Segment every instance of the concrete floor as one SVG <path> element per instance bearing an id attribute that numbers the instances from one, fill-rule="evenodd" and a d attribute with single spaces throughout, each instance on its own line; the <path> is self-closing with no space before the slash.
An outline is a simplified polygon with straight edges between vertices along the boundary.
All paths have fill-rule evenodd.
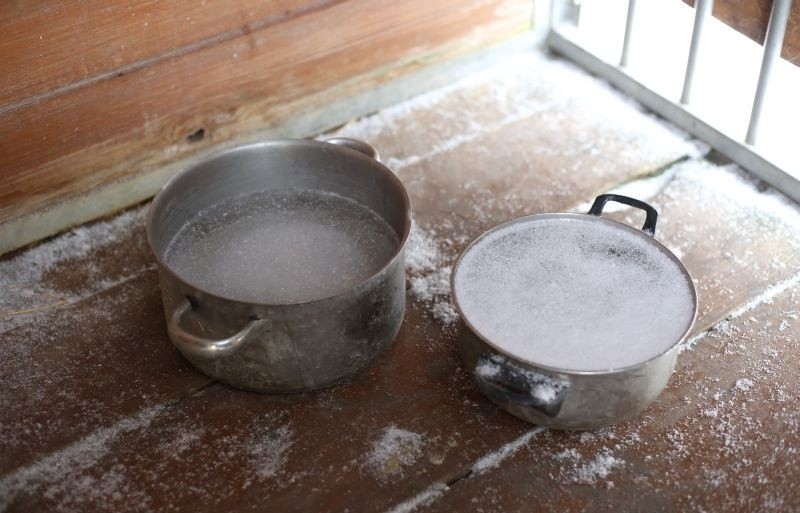
<path id="1" fill-rule="evenodd" d="M 800 472 L 795 463 L 800 447 L 800 346 L 800 264 L 800 212 L 796 205 L 717 158 L 707 158 L 707 149 L 639 108 L 601 82 L 561 61 L 536 54 L 519 57 L 456 83 L 350 123 L 333 134 L 360 138 L 373 144 L 410 191 L 416 225 L 408 249 L 408 311 L 400 335 L 388 351 L 350 383 L 321 391 L 273 397 L 235 390 L 199 374 L 172 348 L 166 336 L 156 273 L 143 235 L 146 205 L 72 231 L 0 260 L 0 511 L 397 511 L 794 511 L 800 509 Z M 661 213 L 656 237 L 681 258 L 697 282 L 700 313 L 668 388 L 653 405 L 629 422 L 587 432 L 560 432 L 529 425 L 496 408 L 475 390 L 457 357 L 455 320 L 446 281 L 452 260 L 470 239 L 501 221 L 530 212 L 585 211 L 596 195 L 614 189 L 647 200 Z M 621 209 L 608 215 L 632 224 L 641 224 L 639 213 Z"/>

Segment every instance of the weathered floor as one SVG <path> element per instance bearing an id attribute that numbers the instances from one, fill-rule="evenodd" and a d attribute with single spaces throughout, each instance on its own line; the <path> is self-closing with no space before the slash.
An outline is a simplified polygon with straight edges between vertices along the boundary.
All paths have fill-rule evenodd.
<path id="1" fill-rule="evenodd" d="M 195 372 L 167 342 L 154 266 L 144 239 L 144 206 L 75 230 L 0 261 L 0 511 L 582 511 L 797 511 L 800 507 L 800 414 L 796 406 L 800 397 L 800 210 L 779 195 L 748 179 L 737 169 L 703 160 L 703 150 L 594 79 L 560 61 L 532 54 L 346 125 L 336 133 L 372 142 L 412 195 L 416 227 L 408 249 L 408 313 L 399 338 L 368 370 L 347 384 L 323 391 L 283 396 L 260 395 L 231 389 Z M 695 279 L 701 301 L 698 321 L 667 391 L 648 410 L 622 425 L 580 433 L 549 431 L 523 422 L 495 408 L 472 387 L 456 353 L 455 318 L 448 299 L 447 274 L 454 257 L 471 238 L 496 223 L 521 214 L 586 209 L 594 196 L 617 186 L 652 203 L 661 213 L 656 236 L 681 257 Z M 640 224 L 638 214 L 623 210 L 610 215 Z"/>

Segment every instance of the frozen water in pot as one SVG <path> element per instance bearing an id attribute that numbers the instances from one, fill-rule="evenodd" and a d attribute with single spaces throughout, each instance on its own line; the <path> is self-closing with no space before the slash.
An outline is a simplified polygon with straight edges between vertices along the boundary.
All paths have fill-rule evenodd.
<path id="1" fill-rule="evenodd" d="M 166 262 L 186 281 L 216 294 L 248 302 L 271 303 L 295 303 L 328 297 L 347 290 L 376 273 L 392 258 L 399 245 L 399 240 L 393 229 L 372 210 L 354 201 L 332 193 L 311 190 L 289 189 L 248 194 L 211 207 L 199 213 L 180 230 L 169 244 L 165 253 Z"/>
<path id="2" fill-rule="evenodd" d="M 454 292 L 464 316 L 478 333 L 504 352 L 532 363 L 574 371 L 603 371 L 641 363 L 667 350 L 679 340 L 692 321 L 694 306 L 690 284 L 679 265 L 646 239 L 595 219 L 572 217 L 519 222 L 494 231 L 476 243 L 462 259 L 454 281 Z"/>

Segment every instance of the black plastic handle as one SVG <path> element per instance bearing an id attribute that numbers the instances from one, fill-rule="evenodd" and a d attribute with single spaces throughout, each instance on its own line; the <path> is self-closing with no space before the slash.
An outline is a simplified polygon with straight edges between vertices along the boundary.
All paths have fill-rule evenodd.
<path id="1" fill-rule="evenodd" d="M 613 201 L 637 208 L 646 212 L 646 220 L 641 230 L 654 237 L 658 213 L 654 208 L 645 202 L 626 196 L 615 194 L 604 194 L 597 197 L 594 202 L 588 213 L 590 215 L 600 216 L 604 207 L 608 201 Z"/>
<path id="2" fill-rule="evenodd" d="M 561 408 L 569 388 L 568 382 L 526 369 L 498 354 L 480 356 L 476 365 L 473 375 L 476 384 L 479 390 L 495 402 L 513 404 L 535 409 L 549 417 L 556 417 Z"/>

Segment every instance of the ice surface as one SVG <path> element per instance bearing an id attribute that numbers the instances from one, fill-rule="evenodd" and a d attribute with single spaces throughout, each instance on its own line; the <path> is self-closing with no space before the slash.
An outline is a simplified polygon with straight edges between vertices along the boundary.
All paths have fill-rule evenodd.
<path id="1" fill-rule="evenodd" d="M 512 224 L 487 235 L 463 257 L 454 282 L 455 295 L 465 316 L 477 331 L 506 353 L 533 363 L 570 370 L 597 371 L 624 367 L 645 361 L 667 350 L 680 339 L 692 321 L 693 305 L 690 284 L 677 264 L 644 238 L 588 217 L 582 218 L 555 218 Z"/>
<path id="2" fill-rule="evenodd" d="M 325 298 L 344 291 L 373 275 L 390 260 L 398 248 L 399 240 L 391 227 L 369 209 L 347 198 L 319 191 L 292 189 L 254 193 L 224 202 L 201 212 L 182 228 L 168 246 L 165 256 L 169 265 L 186 281 L 218 294 L 244 301 L 274 303 L 293 303 Z"/>

